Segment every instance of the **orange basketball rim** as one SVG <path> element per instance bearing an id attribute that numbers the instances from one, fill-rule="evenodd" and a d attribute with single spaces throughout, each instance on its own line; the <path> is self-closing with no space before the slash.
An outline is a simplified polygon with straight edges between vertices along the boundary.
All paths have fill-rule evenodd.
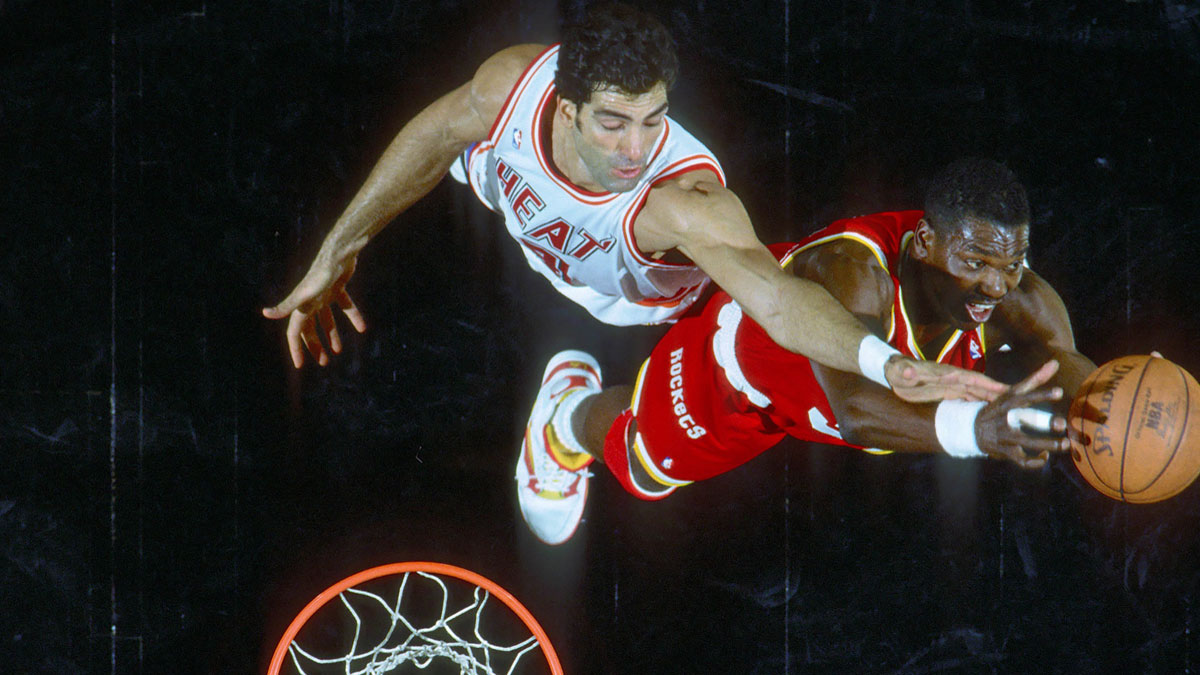
<path id="1" fill-rule="evenodd" d="M 433 562 L 401 562 L 371 568 L 355 574 L 331 586 L 308 603 L 287 628 L 274 651 L 268 670 L 268 675 L 280 675 L 283 664 L 295 647 L 294 642 L 308 620 L 334 599 L 361 585 L 390 576 L 401 576 L 407 584 L 408 575 L 414 573 L 434 580 L 445 590 L 444 586 L 436 577 L 452 578 L 475 586 L 476 598 L 482 592 L 500 600 L 526 627 L 536 644 L 531 644 L 517 656 L 518 661 L 523 652 L 539 646 L 552 675 L 562 675 L 563 671 L 557 655 L 545 632 L 536 619 L 513 595 L 493 581 L 475 572 L 448 564 Z M 495 647 L 484 642 L 486 647 Z M 481 612 L 482 608 L 473 611 Z M 460 610 L 460 614 L 468 610 Z"/>

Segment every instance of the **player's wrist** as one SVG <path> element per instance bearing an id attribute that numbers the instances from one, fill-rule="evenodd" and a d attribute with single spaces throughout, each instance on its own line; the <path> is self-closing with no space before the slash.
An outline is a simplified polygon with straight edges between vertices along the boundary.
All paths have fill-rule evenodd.
<path id="1" fill-rule="evenodd" d="M 858 363 L 861 374 L 865 377 L 887 388 L 892 389 L 890 382 L 886 379 L 885 371 L 887 364 L 893 357 L 901 355 L 899 351 L 873 334 L 868 334 L 860 341 L 858 351 Z"/>
<path id="2" fill-rule="evenodd" d="M 979 447 L 976 438 L 976 422 L 979 412 L 987 403 L 982 401 L 944 400 L 938 404 L 935 416 L 935 429 L 938 442 L 946 453 L 952 456 L 962 458 L 987 456 Z"/>

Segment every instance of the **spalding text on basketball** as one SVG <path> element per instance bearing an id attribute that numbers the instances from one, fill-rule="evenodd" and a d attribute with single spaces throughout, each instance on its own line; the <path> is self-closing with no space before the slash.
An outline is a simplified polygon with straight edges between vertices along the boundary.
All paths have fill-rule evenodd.
<path id="1" fill-rule="evenodd" d="M 1100 412 L 1106 421 L 1111 410 L 1115 390 L 1123 378 L 1135 368 L 1131 365 L 1118 365 L 1112 369 L 1110 378 L 1104 381 L 1101 385 L 1102 391 Z M 1100 424 L 1095 431 L 1095 437 L 1091 450 L 1094 455 L 1113 455 L 1111 438 L 1108 433 L 1108 428 L 1106 424 Z"/>

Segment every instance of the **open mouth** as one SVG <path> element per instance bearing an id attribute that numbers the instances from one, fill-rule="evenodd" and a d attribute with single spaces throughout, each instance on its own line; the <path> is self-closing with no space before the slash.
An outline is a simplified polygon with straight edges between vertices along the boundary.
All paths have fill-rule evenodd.
<path id="1" fill-rule="evenodd" d="M 997 304 L 998 303 L 997 302 L 968 302 L 965 306 L 968 314 L 973 322 L 980 323 L 984 323 L 989 319 Z"/>

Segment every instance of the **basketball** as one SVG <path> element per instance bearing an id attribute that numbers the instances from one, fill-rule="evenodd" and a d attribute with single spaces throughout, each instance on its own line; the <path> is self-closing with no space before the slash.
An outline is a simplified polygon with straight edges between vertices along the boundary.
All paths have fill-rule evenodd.
<path id="1" fill-rule="evenodd" d="M 1094 488 L 1111 498 L 1130 503 L 1149 503 L 1164 500 L 1177 494 L 1190 485 L 1200 472 L 1200 385 L 1187 371 L 1167 359 L 1143 355 L 1132 355 L 1115 359 L 1098 368 L 1082 384 L 1071 405 L 1068 420 L 1071 429 L 1081 431 L 1083 440 L 1072 438 L 1072 457 L 1079 471 Z"/>

